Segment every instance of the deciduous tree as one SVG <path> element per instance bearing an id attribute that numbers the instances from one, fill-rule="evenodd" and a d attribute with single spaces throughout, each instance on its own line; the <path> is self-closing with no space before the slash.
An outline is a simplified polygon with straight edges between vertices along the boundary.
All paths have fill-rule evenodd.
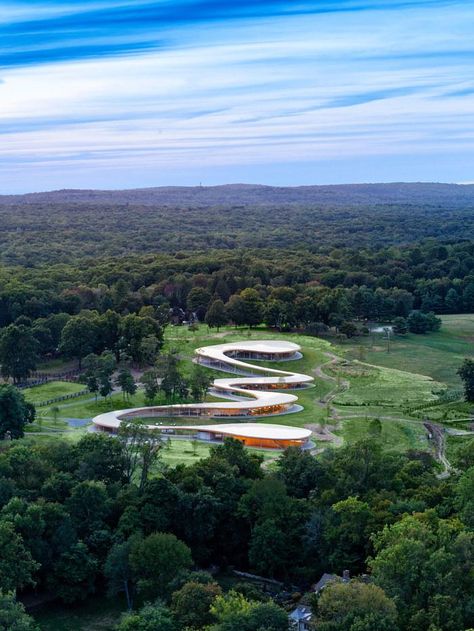
<path id="1" fill-rule="evenodd" d="M 228 317 L 226 309 L 224 303 L 221 299 L 217 299 L 212 302 L 209 307 L 206 313 L 205 320 L 206 324 L 211 328 L 217 328 L 217 331 L 228 322 Z"/>
<path id="2" fill-rule="evenodd" d="M 348 583 L 342 583 L 334 582 L 325 587 L 321 595 L 315 602 L 316 628 L 326 631 L 334 631 L 338 629 L 344 629 L 348 631 L 375 631 L 379 630 L 390 631 L 398 631 L 397 612 L 395 604 L 383 591 L 380 587 L 352 580 Z"/>
<path id="3" fill-rule="evenodd" d="M 0 355 L 1 373 L 4 378 L 12 378 L 15 383 L 25 380 L 36 367 L 40 345 L 33 335 L 31 329 L 24 325 L 19 325 L 11 324 L 2 331 L 0 335 Z"/>
<path id="4" fill-rule="evenodd" d="M 173 534 L 163 533 L 155 533 L 133 544 L 130 557 L 131 566 L 137 581 L 138 588 L 144 597 L 151 598 L 169 595 L 169 584 L 179 573 L 192 565 L 191 550 Z"/>
<path id="5" fill-rule="evenodd" d="M 172 599 L 171 608 L 178 623 L 184 628 L 200 629 L 208 625 L 213 621 L 213 617 L 210 612 L 210 608 L 215 599 L 221 592 L 221 588 L 217 583 L 213 582 L 205 584 L 191 581 L 186 583 L 182 588 L 172 594 Z"/>
<path id="6" fill-rule="evenodd" d="M 35 584 L 34 577 L 35 572 L 39 569 L 39 564 L 35 562 L 30 552 L 25 546 L 22 537 L 16 532 L 12 523 L 8 521 L 0 521 L 0 590 L 4 592 L 13 592 L 26 586 Z"/>
<path id="7" fill-rule="evenodd" d="M 137 612 L 126 614 L 122 619 L 117 628 L 117 631 L 176 631 L 177 628 L 170 611 L 163 605 L 158 602 L 154 605 L 148 604 L 143 607 Z"/>
<path id="8" fill-rule="evenodd" d="M 39 631 L 39 628 L 32 617 L 27 614 L 24 607 L 21 603 L 17 602 L 13 594 L 9 593 L 0 593 L 0 631 Z"/>
<path id="9" fill-rule="evenodd" d="M 130 370 L 126 368 L 121 368 L 119 372 L 115 382 L 121 389 L 124 400 L 128 399 L 136 393 L 137 387 L 134 379 L 132 374 Z"/>
<path id="10" fill-rule="evenodd" d="M 99 332 L 99 327 L 97 314 L 92 315 L 80 315 L 72 317 L 66 324 L 61 334 L 60 350 L 67 356 L 78 359 L 80 370 L 82 367 L 82 360 L 88 355 L 94 352 L 98 346 Z"/>
<path id="11" fill-rule="evenodd" d="M 0 385 L 0 440 L 7 436 L 14 440 L 24 436 L 24 429 L 26 425 L 33 422 L 36 414 L 35 407 L 30 403 L 26 401 L 22 392 L 13 386 L 6 384 Z"/>

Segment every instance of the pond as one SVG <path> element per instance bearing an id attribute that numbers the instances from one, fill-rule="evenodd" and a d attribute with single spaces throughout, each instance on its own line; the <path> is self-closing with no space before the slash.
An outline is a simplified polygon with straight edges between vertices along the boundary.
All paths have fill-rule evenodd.
<path id="1" fill-rule="evenodd" d="M 78 428 L 83 427 L 91 423 L 92 419 L 86 419 L 66 418 L 68 419 L 64 419 L 70 427 L 74 428 Z"/>

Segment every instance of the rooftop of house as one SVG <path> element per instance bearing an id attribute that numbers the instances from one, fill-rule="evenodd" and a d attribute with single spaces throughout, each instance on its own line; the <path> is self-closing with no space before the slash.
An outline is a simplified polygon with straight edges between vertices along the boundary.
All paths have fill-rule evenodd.
<path id="1" fill-rule="evenodd" d="M 290 619 L 295 622 L 305 621 L 309 621 L 312 616 L 312 612 L 310 608 L 306 606 L 300 605 L 294 609 L 289 615 Z"/>
<path id="2" fill-rule="evenodd" d="M 344 570 L 342 577 L 335 574 L 325 573 L 321 576 L 318 582 L 314 584 L 311 588 L 312 592 L 318 593 L 325 587 L 330 583 L 335 581 L 348 582 L 350 581 L 350 574 L 348 570 Z"/>

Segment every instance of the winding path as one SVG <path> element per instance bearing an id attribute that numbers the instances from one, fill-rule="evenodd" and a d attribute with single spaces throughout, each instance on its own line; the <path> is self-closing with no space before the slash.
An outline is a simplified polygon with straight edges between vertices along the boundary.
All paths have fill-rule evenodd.
<path id="1" fill-rule="evenodd" d="M 242 420 L 286 414 L 301 409 L 296 403 L 299 397 L 284 391 L 307 387 L 314 381 L 313 377 L 295 372 L 278 370 L 251 363 L 246 360 L 283 361 L 301 358 L 299 345 L 284 341 L 244 341 L 239 343 L 222 344 L 199 348 L 195 352 L 195 362 L 213 369 L 236 374 L 233 378 L 215 379 L 210 392 L 217 397 L 230 399 L 230 402 L 208 402 L 147 407 L 108 412 L 95 417 L 93 422 L 97 429 L 108 431 L 116 431 L 122 422 L 138 417 L 146 418 L 161 417 L 185 417 L 189 419 L 209 418 L 214 419 L 233 418 L 240 419 L 239 423 L 228 424 L 196 425 L 191 426 L 205 439 L 218 435 L 231 435 L 243 440 L 246 444 L 254 446 L 283 447 L 295 444 L 304 445 L 313 433 L 308 429 L 277 425 L 242 422 Z M 189 429 L 189 426 L 153 424 L 149 428 L 165 430 L 176 430 Z"/>
<path id="2" fill-rule="evenodd" d="M 329 411 L 331 420 L 335 421 L 335 428 L 339 430 L 341 421 L 360 418 L 361 419 L 376 418 L 382 421 L 401 421 L 419 426 L 421 422 L 413 419 L 376 414 L 367 414 L 366 412 L 362 414 L 346 414 L 342 416 L 332 403 L 337 394 L 350 388 L 350 381 L 346 380 L 342 380 L 338 383 L 336 378 L 323 372 L 323 367 L 337 364 L 341 359 L 332 353 L 326 351 L 325 355 L 329 358 L 329 361 L 315 368 L 314 372 L 320 379 L 337 384 L 323 399 L 319 401 L 319 406 L 327 406 Z M 435 458 L 442 466 L 443 470 L 437 477 L 442 479 L 448 477 L 453 468 L 446 455 L 446 451 L 445 428 L 440 424 L 429 421 L 422 423 L 433 441 L 433 454 Z M 315 437 L 320 441 L 332 442 L 335 446 L 341 446 L 344 442 L 342 438 L 331 431 L 326 427 L 317 428 L 315 425 L 314 430 Z M 312 451 L 315 454 L 320 453 L 324 449 L 318 448 Z"/>

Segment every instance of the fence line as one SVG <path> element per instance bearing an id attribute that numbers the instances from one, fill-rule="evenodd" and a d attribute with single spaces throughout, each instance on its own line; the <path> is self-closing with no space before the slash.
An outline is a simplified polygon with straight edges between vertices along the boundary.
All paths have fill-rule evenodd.
<path id="1" fill-rule="evenodd" d="M 49 373 L 33 372 L 29 378 L 25 381 L 17 384 L 15 384 L 17 388 L 22 389 L 39 386 L 52 381 L 77 382 L 80 374 L 78 370 L 71 371 L 60 373 Z"/>
<path id="2" fill-rule="evenodd" d="M 89 391 L 86 389 L 78 392 L 60 396 L 44 401 L 35 403 L 35 407 L 42 407 L 71 399 L 73 399 L 89 394 Z"/>

